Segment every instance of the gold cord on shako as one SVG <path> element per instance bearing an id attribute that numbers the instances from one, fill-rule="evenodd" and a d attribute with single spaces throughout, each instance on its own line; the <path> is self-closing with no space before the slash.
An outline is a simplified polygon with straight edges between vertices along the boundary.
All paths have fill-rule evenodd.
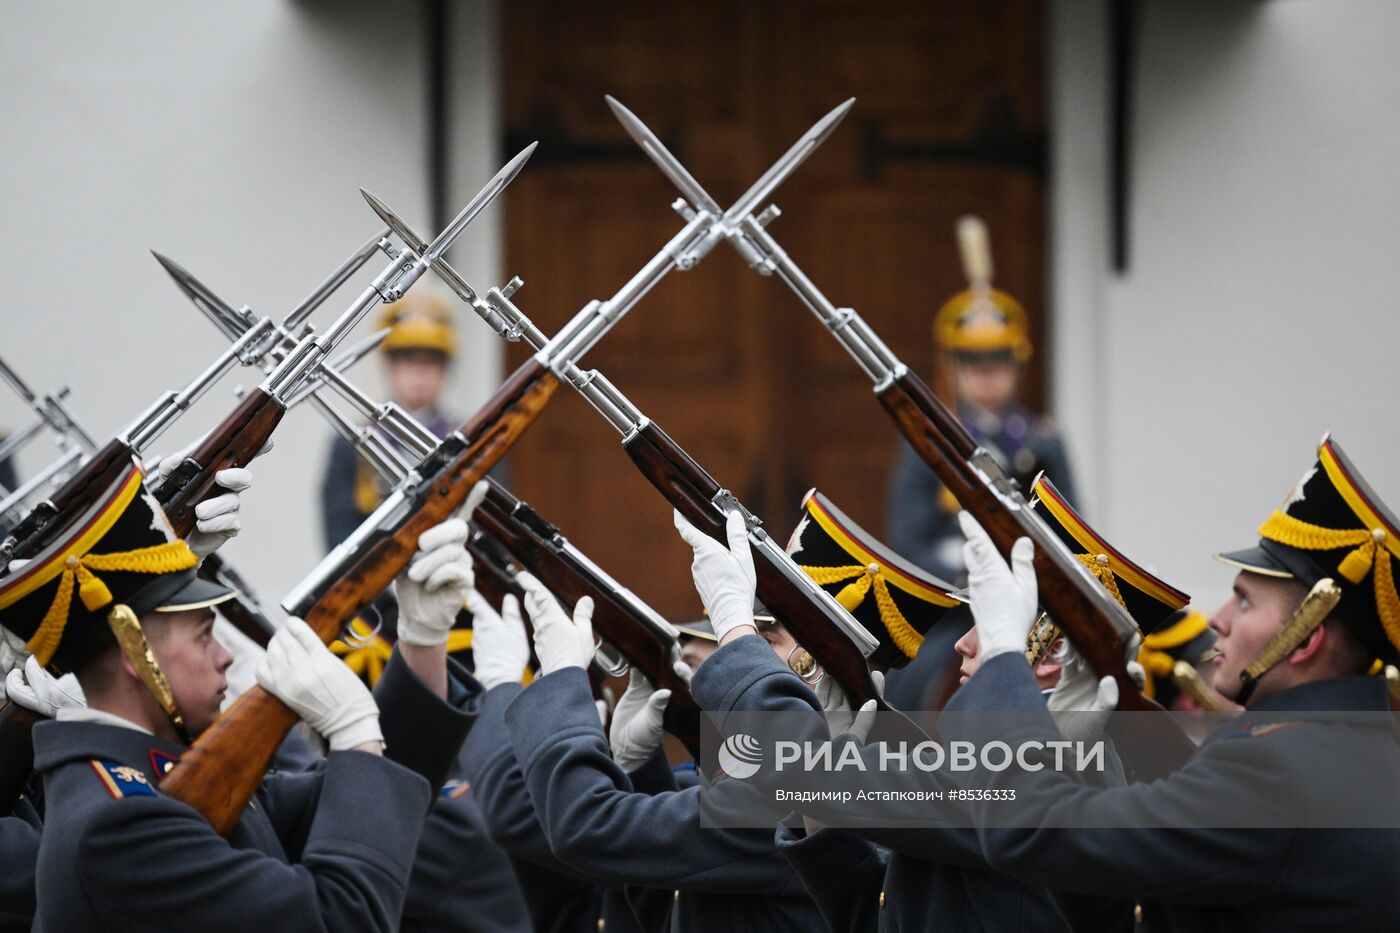
<path id="1" fill-rule="evenodd" d="M 23 640 L 36 661 L 57 673 L 81 670 L 115 642 L 182 740 L 188 740 L 185 723 L 169 684 L 151 650 L 139 619 L 146 613 L 177 612 L 213 606 L 236 595 L 229 587 L 197 577 L 198 560 L 185 541 L 179 539 L 159 506 L 144 490 L 144 473 L 134 464 L 117 478 L 69 526 L 62 528 L 33 560 L 0 580 L 0 624 Z"/>
<path id="2" fill-rule="evenodd" d="M 1223 562 L 1255 574 L 1298 581 L 1311 589 L 1289 621 L 1241 673 L 1240 703 L 1247 702 L 1263 675 L 1299 646 L 1335 611 L 1338 620 L 1377 661 L 1373 668 L 1377 673 L 1400 660 L 1400 595 L 1396 591 L 1393 562 L 1400 554 L 1400 524 L 1365 482 L 1338 444 L 1325 435 L 1319 444 L 1316 464 L 1303 475 L 1283 504 L 1260 526 L 1257 547 L 1215 555 Z"/>

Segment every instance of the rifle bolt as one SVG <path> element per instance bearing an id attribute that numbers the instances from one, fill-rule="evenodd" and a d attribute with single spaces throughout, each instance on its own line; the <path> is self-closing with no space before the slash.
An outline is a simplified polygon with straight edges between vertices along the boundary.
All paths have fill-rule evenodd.
<path id="1" fill-rule="evenodd" d="M 756 220 L 759 225 L 765 227 L 774 220 L 780 217 L 782 213 L 779 207 L 775 204 L 771 204 L 758 215 Z"/>
<path id="2" fill-rule="evenodd" d="M 501 294 L 506 298 L 510 298 L 524 284 L 522 279 L 518 276 L 514 276 L 501 290 Z"/>

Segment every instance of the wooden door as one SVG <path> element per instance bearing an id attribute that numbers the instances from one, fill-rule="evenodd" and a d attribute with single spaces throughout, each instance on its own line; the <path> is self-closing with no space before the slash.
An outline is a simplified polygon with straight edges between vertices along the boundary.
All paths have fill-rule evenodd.
<path id="1" fill-rule="evenodd" d="M 1032 0 L 930 3 L 887 0 L 800 0 L 663 5 L 638 3 L 515 2 L 503 6 L 507 151 L 537 137 L 541 148 L 507 195 L 507 264 L 526 284 L 515 300 L 550 334 L 590 298 L 607 299 L 681 226 L 668 206 L 677 193 L 627 138 L 602 100 L 612 93 L 656 131 L 719 202 L 729 204 L 817 118 L 850 95 L 857 106 L 827 142 L 774 196 L 784 214 L 768 228 L 834 303 L 855 307 L 905 361 L 930 378 L 932 314 L 962 283 L 953 234 L 956 217 L 971 211 L 985 216 L 992 231 L 998 281 L 1030 308 L 1039 352 L 1026 379 L 1026 400 L 1036 406 L 1043 397 L 1043 37 L 1041 4 Z M 861 371 L 781 282 L 756 276 L 723 244 L 692 271 L 672 273 L 586 358 L 762 517 L 780 541 L 791 531 L 802 492 L 815 484 L 872 531 L 882 532 L 885 479 L 898 437 Z M 666 614 L 680 617 L 699 612 L 688 574 L 689 552 L 672 531 L 670 508 L 631 465 L 611 428 L 569 389 L 565 387 L 511 457 L 515 489 L 604 567 Z"/>

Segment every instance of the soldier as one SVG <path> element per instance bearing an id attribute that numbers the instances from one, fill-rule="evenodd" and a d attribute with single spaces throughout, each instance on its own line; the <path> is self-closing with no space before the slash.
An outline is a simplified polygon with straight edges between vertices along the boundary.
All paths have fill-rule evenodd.
<path id="1" fill-rule="evenodd" d="M 418 283 L 401 299 L 385 306 L 377 326 L 391 329 L 382 344 L 389 397 L 440 438 L 458 427 L 439 406 L 456 348 L 456 335 L 449 303 L 425 283 Z M 328 550 L 343 540 L 379 505 L 387 491 L 380 478 L 346 440 L 338 436 L 333 441 L 322 489 L 324 543 Z"/>
<path id="2" fill-rule="evenodd" d="M 315 772 L 270 775 L 226 841 L 189 807 L 161 794 L 158 784 L 185 746 L 217 718 L 230 657 L 212 636 L 213 607 L 233 595 L 228 589 L 195 576 L 197 558 L 142 489 L 143 474 L 134 468 L 112 485 L 88 513 L 29 564 L 0 581 L 0 624 L 26 641 L 37 662 L 77 674 L 90 708 L 58 711 L 58 719 L 34 729 L 36 768 L 44 774 L 48 820 L 38 859 L 38 924 L 50 929 L 98 929 L 114 916 L 127 925 L 195 929 L 217 922 L 228 928 L 396 929 L 413 854 L 436 780 L 441 783 L 465 727 L 464 717 L 446 703 L 445 637 L 462 585 L 470 583 L 470 560 L 462 546 L 466 530 L 440 526 L 414 572 L 395 582 L 412 610 L 403 645 L 382 682 L 383 720 L 372 696 L 300 620 L 291 619 L 273 639 L 257 680 L 325 737 L 332 752 Z M 419 773 L 382 756 L 385 735 L 392 751 Z M 441 744 L 414 741 L 427 731 Z"/>
<path id="3" fill-rule="evenodd" d="M 24 794 L 15 803 L 9 816 L 0 817 L 0 931 L 28 931 L 33 927 L 35 911 L 35 872 L 42 832 L 42 800 L 35 796 L 42 791 L 39 782 L 31 781 Z M 49 676 L 27 653 L 10 632 L 0 629 L 0 665 L 12 668 L 0 686 L 9 701 L 51 719 L 59 708 L 83 706 L 81 690 L 72 676 L 64 677 L 64 684 Z"/>
<path id="4" fill-rule="evenodd" d="M 1395 788 L 1400 785 L 1400 756 L 1390 715 L 1352 716 L 1345 728 L 1303 718 L 1302 711 L 1321 710 L 1382 714 L 1390 708 L 1383 679 L 1366 675 L 1376 658 L 1392 663 L 1400 656 L 1400 603 L 1392 566 L 1400 551 L 1400 525 L 1335 443 L 1324 437 L 1316 463 L 1260 529 L 1258 546 L 1219 557 L 1238 569 L 1233 594 L 1211 619 L 1219 653 L 1210 664 L 1214 690 L 1247 708 L 1248 714 L 1214 733 L 1185 765 L 1162 780 L 1104 791 L 1082 786 L 1050 768 L 986 775 L 986 789 L 1011 786 L 1038 825 L 983 829 L 982 838 L 988 863 L 1023 880 L 1083 894 L 1144 894 L 1143 919 L 1150 928 L 1326 930 L 1367 927 L 1400 911 L 1393 870 L 1400 857 Z M 1035 715 L 1042 703 L 1018 649 L 1033 618 L 1037 585 L 1026 542 L 1018 543 L 1009 567 L 974 521 L 966 520 L 973 609 L 985 660 L 964 690 L 969 708 L 1026 710 L 1017 730 L 1027 740 L 1059 737 L 1053 723 Z M 1299 829 L 1304 818 L 1323 826 L 1355 826 L 1345 808 L 1361 800 L 1373 808 L 1375 829 Z M 1341 590 L 1340 602 L 1323 615 L 1304 608 L 1308 594 L 1326 592 L 1328 580 Z M 1106 677 L 1099 686 L 1099 706 L 1117 704 L 1117 685 Z M 1055 833 L 1045 825 L 1121 827 Z M 979 820 L 992 817 L 974 803 Z"/>
<path id="5" fill-rule="evenodd" d="M 977 217 L 964 217 L 957 228 L 969 288 L 954 295 L 937 312 L 933 328 L 936 347 L 951 361 L 957 418 L 1014 478 L 1023 493 L 1041 471 L 1053 477 L 1069 499 L 1075 499 L 1075 490 L 1064 447 L 1050 420 L 1031 412 L 1016 401 L 1021 369 L 1032 353 L 1025 310 L 1015 298 L 991 285 L 991 260 L 985 227 Z M 899 444 L 887 498 L 888 543 L 898 553 L 941 578 L 960 584 L 965 579 L 961 553 L 963 538 L 957 522 L 958 503 L 907 443 Z"/>
<path id="6" fill-rule="evenodd" d="M 592 714 L 586 668 L 592 659 L 591 600 L 581 600 L 572 618 L 536 580 L 526 573 L 521 576 L 542 674 L 505 709 L 505 719 L 523 778 L 552 851 L 567 867 L 607 882 L 663 891 L 672 904 L 652 898 L 638 917 L 648 929 L 658 908 L 669 906 L 672 930 L 807 930 L 821 920 L 795 873 L 775 849 L 770 831 L 702 829 L 698 786 L 678 791 L 660 751 L 660 716 L 670 692 L 635 684 L 619 702 L 610 740 Z"/>
<path id="7" fill-rule="evenodd" d="M 524 688 L 521 675 L 530 661 L 529 640 L 521 620 L 519 603 L 513 595 L 506 596 L 499 612 L 493 609 L 479 592 L 473 591 L 467 602 L 473 614 L 475 678 L 480 690 L 473 726 L 462 748 L 461 763 L 494 841 L 507 853 L 513 874 L 519 884 L 535 930 L 557 933 L 590 933 L 601 928 L 620 933 L 638 927 L 620 887 L 604 885 L 562 863 L 551 850 L 523 781 L 505 722 L 505 710 Z"/>

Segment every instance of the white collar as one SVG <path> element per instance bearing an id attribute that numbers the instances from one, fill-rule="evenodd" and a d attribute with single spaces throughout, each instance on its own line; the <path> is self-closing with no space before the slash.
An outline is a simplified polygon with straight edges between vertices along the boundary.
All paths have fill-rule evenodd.
<path id="1" fill-rule="evenodd" d="M 79 708 L 59 708 L 55 717 L 59 721 L 90 722 L 133 730 L 150 735 L 151 731 L 124 718 L 105 711 L 88 707 Z"/>

